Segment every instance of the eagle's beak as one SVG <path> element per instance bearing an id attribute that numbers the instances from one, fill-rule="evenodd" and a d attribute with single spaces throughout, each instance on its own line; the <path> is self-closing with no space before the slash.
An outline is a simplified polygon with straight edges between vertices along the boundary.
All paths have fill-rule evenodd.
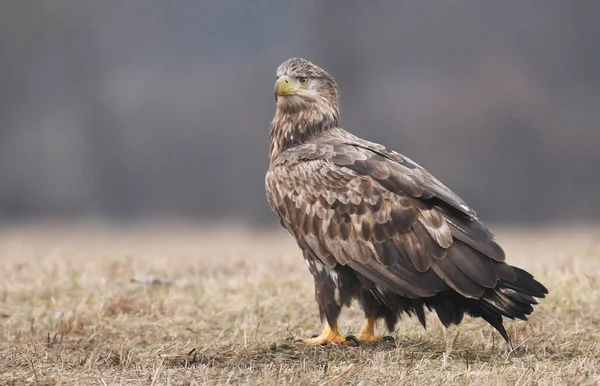
<path id="1" fill-rule="evenodd" d="M 294 95 L 298 89 L 298 88 L 294 86 L 293 81 L 288 75 L 281 76 L 276 82 L 274 91 L 275 97 L 276 102 L 279 96 Z"/>

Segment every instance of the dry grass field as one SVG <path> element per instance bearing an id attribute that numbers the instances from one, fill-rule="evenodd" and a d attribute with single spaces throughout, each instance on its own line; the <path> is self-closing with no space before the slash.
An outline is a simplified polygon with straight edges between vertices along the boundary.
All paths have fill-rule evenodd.
<path id="1" fill-rule="evenodd" d="M 321 328 L 313 295 L 312 278 L 289 234 L 221 228 L 211 230 L 188 226 L 159 225 L 140 227 L 112 227 L 89 224 L 46 225 L 5 227 L 0 233 L 0 384 L 194 385 L 203 384 L 500 384 L 513 385 L 600 384 L 600 229 L 583 227 L 537 230 L 494 228 L 498 239 L 506 250 L 510 262 L 529 270 L 549 288 L 551 294 L 541 302 L 528 322 L 505 321 L 514 346 L 508 347 L 497 332 L 483 321 L 466 318 L 463 324 L 446 330 L 428 313 L 428 330 L 424 330 L 415 319 L 403 318 L 394 334 L 396 344 L 308 347 L 287 338 L 311 335 Z M 362 321 L 357 305 L 341 314 L 342 333 L 356 332 Z"/>

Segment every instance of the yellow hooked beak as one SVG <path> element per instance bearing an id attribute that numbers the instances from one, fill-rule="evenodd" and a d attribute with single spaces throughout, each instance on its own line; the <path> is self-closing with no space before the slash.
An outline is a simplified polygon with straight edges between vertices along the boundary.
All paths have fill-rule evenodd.
<path id="1" fill-rule="evenodd" d="M 276 102 L 279 96 L 286 96 L 293 95 L 300 91 L 306 91 L 306 89 L 297 84 L 297 81 L 286 75 L 282 76 L 276 81 L 274 93 L 275 94 L 275 98 Z"/>

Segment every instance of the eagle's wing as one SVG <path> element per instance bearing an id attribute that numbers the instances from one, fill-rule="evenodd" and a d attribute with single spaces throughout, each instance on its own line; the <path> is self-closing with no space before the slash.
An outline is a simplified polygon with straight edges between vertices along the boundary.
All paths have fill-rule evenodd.
<path id="1" fill-rule="evenodd" d="M 498 279 L 515 280 L 517 275 L 504 261 L 504 252 L 492 239 L 491 235 L 476 219 L 464 202 L 424 170 L 412 162 L 406 162 L 398 153 L 395 158 L 363 144 L 332 141 L 306 143 L 283 153 L 273 161 L 266 178 L 267 195 L 271 206 L 279 215 L 283 224 L 296 238 L 300 244 L 329 267 L 340 264 L 349 266 L 383 288 L 411 298 L 432 296 L 450 287 L 466 297 L 479 298 L 487 288 L 494 288 Z"/>
<path id="2" fill-rule="evenodd" d="M 388 181 L 386 186 L 392 191 L 401 191 L 410 192 L 413 197 L 425 200 L 442 212 L 451 229 L 453 236 L 499 261 L 505 261 L 504 251 L 493 240 L 493 235 L 478 219 L 476 211 L 468 206 L 457 194 L 452 191 L 426 170 L 409 158 L 379 144 L 367 141 L 348 133 L 344 133 L 345 144 L 363 149 L 373 159 L 370 163 L 375 165 L 382 162 L 391 169 L 389 173 L 395 177 Z M 360 174 L 369 173 L 369 166 L 364 162 L 358 162 L 355 166 L 347 165 Z M 391 163 L 383 162 L 382 158 L 389 160 Z M 385 185 L 385 181 L 380 181 Z"/>

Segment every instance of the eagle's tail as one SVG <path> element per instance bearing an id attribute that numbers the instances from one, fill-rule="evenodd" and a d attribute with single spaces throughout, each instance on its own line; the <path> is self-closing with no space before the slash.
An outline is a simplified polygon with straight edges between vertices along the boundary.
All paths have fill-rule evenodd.
<path id="1" fill-rule="evenodd" d="M 479 300 L 474 300 L 470 306 L 465 310 L 469 315 L 481 317 L 497 329 L 506 341 L 510 341 L 509 337 L 502 323 L 502 317 L 513 319 L 527 320 L 527 316 L 533 312 L 533 305 L 539 304 L 535 298 L 544 298 L 549 291 L 529 273 L 522 269 L 515 267 L 511 267 L 516 274 L 516 280 L 499 280 L 495 288 L 487 290 Z"/>
<path id="2" fill-rule="evenodd" d="M 434 309 L 443 325 L 447 327 L 451 324 L 458 324 L 462 321 L 464 313 L 476 317 L 481 317 L 498 330 L 504 339 L 510 343 L 510 339 L 503 325 L 502 317 L 513 319 L 527 320 L 527 316 L 533 312 L 533 305 L 539 304 L 535 298 L 544 298 L 548 291 L 541 283 L 534 279 L 532 275 L 526 271 L 516 267 L 509 267 L 513 269 L 506 271 L 509 266 L 499 267 L 505 272 L 510 272 L 511 280 L 507 280 L 507 275 L 502 275 L 495 288 L 489 289 L 478 299 L 468 299 L 453 291 L 441 293 L 434 297 L 423 299 L 424 304 L 430 309 Z M 421 323 L 425 325 L 423 319 Z"/>

